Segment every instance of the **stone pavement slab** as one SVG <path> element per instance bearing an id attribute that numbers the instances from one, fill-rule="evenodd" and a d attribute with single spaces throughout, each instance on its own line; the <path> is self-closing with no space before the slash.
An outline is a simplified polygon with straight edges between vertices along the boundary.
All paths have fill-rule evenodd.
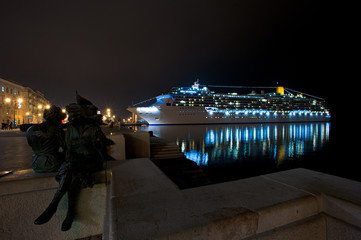
<path id="1" fill-rule="evenodd" d="M 111 231 L 109 239 L 239 239 L 260 233 L 307 218 L 317 215 L 321 212 L 320 202 L 317 196 L 306 191 L 273 179 L 267 176 L 263 176 L 216 184 L 190 189 L 180 190 L 155 167 L 149 159 L 133 159 L 119 164 L 112 169 L 112 184 L 118 185 L 112 187 L 112 197 L 110 201 L 110 211 L 109 223 Z"/>
<path id="2" fill-rule="evenodd" d="M 299 168 L 286 171 L 264 175 L 265 178 L 268 178 L 278 182 L 310 193 L 316 195 L 322 194 L 326 194 L 332 196 L 342 199 L 347 199 L 348 201 L 361 206 L 361 182 L 359 182 L 331 175 L 306 169 Z"/>

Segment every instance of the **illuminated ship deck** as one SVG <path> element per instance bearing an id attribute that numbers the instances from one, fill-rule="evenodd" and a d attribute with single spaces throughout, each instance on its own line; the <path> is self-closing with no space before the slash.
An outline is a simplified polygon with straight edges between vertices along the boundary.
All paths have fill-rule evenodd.
<path id="1" fill-rule="evenodd" d="M 208 124 L 231 123 L 275 122 L 295 122 L 318 121 L 329 121 L 331 116 L 324 100 L 324 99 L 279 86 L 275 87 L 264 87 L 267 88 L 275 88 L 275 92 L 266 92 L 263 90 L 259 93 L 253 92 L 246 94 L 240 94 L 235 92 L 227 93 L 216 93 L 210 90 L 206 87 L 201 87 L 197 80 L 191 88 L 180 87 L 171 89 L 168 93 L 136 104 L 126 109 L 146 121 L 151 125 L 174 124 Z M 231 87 L 234 91 L 238 88 L 245 88 L 247 87 Z"/>

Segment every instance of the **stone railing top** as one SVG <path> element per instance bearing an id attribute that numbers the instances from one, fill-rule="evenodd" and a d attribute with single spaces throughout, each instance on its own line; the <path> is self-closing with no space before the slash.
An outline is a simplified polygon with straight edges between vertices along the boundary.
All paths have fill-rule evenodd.
<path id="1" fill-rule="evenodd" d="M 37 173 L 32 170 L 34 169 L 25 169 L 23 170 L 17 170 L 7 175 L 0 178 L 0 196 L 24 192 L 34 191 L 39 190 L 57 188 L 59 183 L 55 179 L 56 173 Z M 94 173 L 95 180 L 95 184 L 104 183 L 110 181 L 111 175 L 109 171 L 104 170 Z"/>

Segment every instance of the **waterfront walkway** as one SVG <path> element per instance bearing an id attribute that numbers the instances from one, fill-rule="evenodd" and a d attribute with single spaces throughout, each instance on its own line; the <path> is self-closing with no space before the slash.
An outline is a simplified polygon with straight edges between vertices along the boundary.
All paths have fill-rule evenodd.
<path id="1" fill-rule="evenodd" d="M 0 171 L 17 170 L 26 169 L 31 168 L 32 150 L 28 145 L 26 140 L 25 133 L 20 131 L 18 128 L 13 130 L 0 130 L 0 155 L 1 153 L 0 161 Z"/>

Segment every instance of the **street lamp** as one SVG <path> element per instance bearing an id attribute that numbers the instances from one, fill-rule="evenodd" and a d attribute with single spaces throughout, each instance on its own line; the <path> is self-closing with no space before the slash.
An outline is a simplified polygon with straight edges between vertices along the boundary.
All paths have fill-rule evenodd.
<path id="1" fill-rule="evenodd" d="M 28 125 L 29 123 L 29 117 L 30 113 L 28 112 L 26 112 L 27 120 Z"/>
<path id="2" fill-rule="evenodd" d="M 23 101 L 23 99 L 21 98 L 16 99 L 18 100 L 14 100 L 14 116 L 13 123 L 15 127 L 16 115 L 16 109 L 21 108 L 21 104 Z M 5 98 L 5 103 L 9 103 L 10 105 L 11 101 L 11 98 Z M 18 103 L 18 107 L 17 105 Z"/>
<path id="3" fill-rule="evenodd" d="M 23 99 L 22 98 L 18 98 L 17 101 L 18 102 L 15 102 L 14 117 L 14 127 L 15 125 L 15 119 L 16 109 L 17 109 L 21 108 L 21 104 L 23 101 Z M 16 125 L 18 125 L 17 123 Z"/>
<path id="4" fill-rule="evenodd" d="M 9 98 L 5 98 L 5 103 L 10 103 L 11 101 L 11 99 Z M 7 120 L 9 123 L 9 107 L 7 110 Z"/>

